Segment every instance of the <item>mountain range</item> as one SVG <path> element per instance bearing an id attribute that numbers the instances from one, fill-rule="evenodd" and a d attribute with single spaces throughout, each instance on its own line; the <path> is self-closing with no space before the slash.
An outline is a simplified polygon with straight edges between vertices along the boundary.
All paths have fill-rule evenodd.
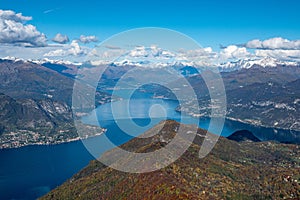
<path id="1" fill-rule="evenodd" d="M 48 127 L 60 127 L 58 121 L 64 121 L 70 128 L 71 120 L 71 109 L 73 84 L 78 69 L 92 66 L 91 63 L 73 63 L 69 61 L 45 60 L 24 60 L 15 58 L 0 59 L 0 92 L 3 98 L 10 99 L 10 111 L 4 101 L 1 102 L 2 113 L 7 113 L 0 116 L 4 119 L 8 113 L 15 113 L 16 118 L 9 114 L 6 119 L 1 122 L 0 127 L 2 139 L 6 133 L 14 133 L 12 130 L 22 133 L 21 127 L 32 127 L 26 132 Z M 223 64 L 219 66 L 225 87 L 227 98 L 227 118 L 255 125 L 290 130 L 296 133 L 294 137 L 296 142 L 299 141 L 300 119 L 299 113 L 300 99 L 299 83 L 300 79 L 300 65 L 296 62 L 278 60 L 267 57 L 260 59 L 247 59 Z M 185 77 L 197 94 L 202 116 L 209 116 L 211 107 L 209 93 L 205 83 L 200 73 L 205 73 L 206 69 L 189 66 L 187 62 L 177 62 L 172 64 L 171 69 L 177 71 Z M 111 100 L 110 95 L 103 91 L 113 87 L 124 74 L 134 68 L 144 73 L 145 68 L 133 63 L 123 63 L 117 62 L 104 65 L 96 65 L 105 69 L 97 89 L 95 105 L 103 104 Z M 146 88 L 145 92 L 152 92 L 156 97 L 173 98 L 172 93 L 156 86 Z M 187 102 L 177 109 L 192 115 L 197 112 Z M 160 52 L 152 55 L 138 55 L 138 57 L 147 58 L 159 57 L 172 58 L 171 54 Z M 37 124 L 31 122 L 35 115 L 41 117 Z M 83 88 L 81 98 L 85 98 L 87 92 Z M 7 144 L 9 136 L 1 144 Z M 15 123 L 18 117 L 19 129 Z M 65 112 L 58 113 L 63 107 Z M 23 110 L 30 110 L 27 114 Z M 169 68 L 165 64 L 163 68 Z M 56 131 L 65 131 L 57 129 Z"/>
<path id="2" fill-rule="evenodd" d="M 300 117 L 299 112 L 300 92 L 299 88 L 300 74 L 300 64 L 291 64 L 288 62 L 284 64 L 280 60 L 275 64 L 271 62 L 269 65 L 259 65 L 256 63 L 243 61 L 246 67 L 238 65 L 239 69 L 232 67 L 233 70 L 225 70 L 220 73 L 226 92 L 227 107 L 226 118 L 258 126 L 270 127 L 294 131 L 298 137 L 297 142 L 299 142 L 299 135 L 295 132 L 300 131 Z M 197 95 L 200 109 L 200 116 L 204 116 L 209 117 L 212 105 L 208 88 L 206 83 L 202 76 L 207 71 L 203 70 L 200 74 L 194 74 L 185 78 L 190 84 Z M 199 112 L 195 106 L 194 102 L 185 101 L 177 110 L 195 116 Z M 169 91 L 167 91 L 163 88 L 156 88 L 156 96 L 173 99 L 174 95 Z M 168 85 L 171 89 L 176 83 L 171 82 Z M 212 84 L 215 80 L 209 80 Z M 184 90 L 184 88 L 176 88 L 180 90 Z"/>
<path id="3" fill-rule="evenodd" d="M 300 116 L 298 111 L 300 107 L 299 100 L 300 92 L 299 88 L 300 74 L 300 66 L 287 66 L 261 67 L 256 65 L 248 69 L 237 70 L 230 72 L 222 72 L 221 74 L 226 91 L 227 105 L 227 111 L 226 116 L 229 118 L 260 126 L 272 127 L 300 131 L 299 122 Z M 189 81 L 195 90 L 197 94 L 202 94 L 198 97 L 200 102 L 199 106 L 203 108 L 202 114 L 209 115 L 210 96 L 201 75 L 197 75 L 189 78 Z M 188 112 L 192 112 L 193 108 L 188 106 L 183 105 L 182 107 Z"/>
<path id="4" fill-rule="evenodd" d="M 258 138 L 246 131 L 237 132 L 227 138 L 221 137 L 211 153 L 203 159 L 199 159 L 199 150 L 204 138 L 210 133 L 202 129 L 198 129 L 193 143 L 187 151 L 176 161 L 165 168 L 153 172 L 142 174 L 133 174 L 117 171 L 104 165 L 97 161 L 92 161 L 89 165 L 66 182 L 46 195 L 41 199 L 282 199 L 300 199 L 300 173 L 299 146 L 295 144 L 287 144 L 266 141 L 260 142 Z M 77 135 L 73 120 L 77 120 L 86 113 L 72 113 L 72 90 L 77 71 L 85 67 L 92 67 L 90 63 L 76 63 L 61 61 L 39 60 L 0 59 L 0 148 L 11 148 L 37 144 L 56 144 L 80 139 Z M 300 99 L 300 67 L 298 63 L 265 58 L 257 61 L 248 59 L 219 66 L 225 87 L 227 99 L 227 118 L 259 126 L 271 127 L 275 129 L 289 129 L 294 136 L 292 141 L 281 141 L 291 143 L 299 143 L 300 119 L 299 113 Z M 178 61 L 175 65 L 163 66 L 175 70 L 187 80 L 196 93 L 202 117 L 210 115 L 211 103 L 208 89 L 201 74 L 206 73 L 207 68 L 200 68 Z M 97 88 L 95 101 L 90 104 L 98 105 L 111 101 L 113 97 L 105 91 L 114 87 L 121 77 L 132 69 L 138 69 L 140 73 L 145 73 L 145 68 L 133 63 L 110 63 L 96 66 L 105 69 Z M 145 133 L 152 135 L 145 139 L 135 138 L 124 144 L 120 147 L 129 151 L 143 153 L 157 150 L 165 146 L 174 137 L 176 128 L 180 125 L 174 121 L 166 121 L 162 130 L 156 135 L 152 136 L 153 128 Z M 174 94 L 158 85 L 152 85 L 144 88 L 144 92 L 150 92 L 154 97 L 165 98 L 174 98 Z M 80 123 L 81 128 L 85 130 L 87 137 L 104 133 L 105 129 Z M 187 101 L 176 109 L 191 115 L 198 112 Z M 86 94 L 93 92 L 83 85 L 78 95 L 85 102 Z M 108 158 L 115 153 L 114 149 L 103 154 L 103 158 Z M 129 81 L 127 87 L 136 87 Z M 187 131 L 191 125 L 183 125 Z M 139 165 L 147 167 L 142 161 Z M 86 111 L 92 110 L 93 106 Z"/>
<path id="5" fill-rule="evenodd" d="M 282 60 L 271 57 L 263 57 L 247 58 L 216 63 L 211 63 L 207 65 L 204 64 L 210 62 L 203 62 L 200 66 L 196 61 L 190 60 L 186 57 L 158 48 L 152 48 L 136 49 L 131 51 L 130 53 L 124 54 L 117 59 L 113 61 L 102 61 L 92 62 L 93 63 L 97 63 L 92 65 L 112 65 L 121 67 L 128 66 L 143 67 L 152 68 L 177 67 L 192 67 L 201 71 L 204 69 L 213 67 L 218 68 L 220 72 L 227 71 L 233 71 L 243 69 L 248 69 L 257 66 L 265 68 L 266 67 L 289 66 L 294 66 L 299 67 L 300 63 L 294 60 Z M 91 64 L 90 61 L 77 62 L 73 62 L 66 60 L 52 60 L 47 58 L 36 60 L 29 59 L 29 60 L 13 57 L 5 57 L 1 60 L 10 60 L 15 62 L 19 61 L 38 64 L 40 65 L 49 64 L 54 64 L 58 65 L 65 66 L 70 69 L 72 68 L 79 67 L 85 64 Z"/>

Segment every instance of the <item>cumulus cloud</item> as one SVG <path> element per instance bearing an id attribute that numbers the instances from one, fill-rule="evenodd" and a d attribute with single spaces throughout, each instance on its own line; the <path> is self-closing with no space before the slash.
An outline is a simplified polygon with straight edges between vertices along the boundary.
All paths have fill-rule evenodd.
<path id="1" fill-rule="evenodd" d="M 10 10 L 0 10 L 0 18 L 4 20 L 12 20 L 18 22 L 24 22 L 32 20 L 32 17 L 26 16 L 24 16 L 20 13 L 15 13 L 14 11 Z"/>
<path id="2" fill-rule="evenodd" d="M 94 49 L 88 54 L 91 56 L 95 56 L 106 61 L 110 61 L 115 59 L 126 54 L 127 51 L 124 49 L 110 49 L 103 52 L 99 52 L 95 49 Z"/>
<path id="3" fill-rule="evenodd" d="M 87 51 L 81 47 L 80 46 L 76 40 L 73 40 L 70 45 L 66 45 L 65 48 L 59 49 L 54 50 L 49 52 L 45 54 L 44 53 L 44 57 L 58 57 L 71 56 L 75 56 L 86 55 L 87 53 Z"/>
<path id="4" fill-rule="evenodd" d="M 282 60 L 299 60 L 300 58 L 300 50 L 294 50 L 276 49 L 272 50 L 268 49 L 265 50 L 259 49 L 255 51 L 255 55 L 259 57 L 271 57 Z"/>
<path id="5" fill-rule="evenodd" d="M 70 41 L 69 40 L 69 39 L 67 35 L 64 35 L 60 33 L 56 34 L 56 35 L 52 40 L 52 41 L 60 44 L 64 44 Z"/>
<path id="6" fill-rule="evenodd" d="M 151 45 L 150 47 L 142 46 L 137 46 L 130 50 L 128 56 L 131 57 L 135 58 L 142 57 L 153 57 L 163 59 L 167 59 L 172 58 L 176 56 L 173 52 L 161 48 L 156 45 Z"/>
<path id="7" fill-rule="evenodd" d="M 261 41 L 257 39 L 253 40 L 252 40 L 248 42 L 247 42 L 245 46 L 248 48 L 254 49 L 257 48 L 259 49 L 262 48 L 262 41 Z"/>
<path id="8" fill-rule="evenodd" d="M 190 50 L 184 51 L 186 50 L 180 50 L 179 52 L 181 55 L 191 59 L 194 58 L 204 58 L 202 57 L 208 58 L 212 58 L 217 56 L 217 53 L 213 51 L 214 50 L 210 47 L 204 47 L 206 48 L 202 48 Z"/>
<path id="9" fill-rule="evenodd" d="M 98 42 L 98 38 L 96 36 L 90 35 L 92 36 L 87 36 L 81 35 L 79 39 L 79 41 L 86 44 L 89 43 L 94 42 Z"/>
<path id="10" fill-rule="evenodd" d="M 110 48 L 107 50 L 100 49 L 91 51 L 91 55 L 98 57 L 102 61 L 106 61 L 100 63 L 108 63 L 112 61 L 118 64 L 124 64 L 142 66 L 157 67 L 163 67 L 172 65 L 177 64 L 182 64 L 192 66 L 209 66 L 212 62 L 212 60 L 218 58 L 218 53 L 213 51 L 211 47 L 202 48 L 189 50 L 183 49 L 176 50 L 171 51 L 167 49 L 164 49 L 156 45 L 145 46 L 139 45 L 123 49 L 121 48 Z"/>
<path id="11" fill-rule="evenodd" d="M 33 18 L 25 16 L 24 16 L 20 13 L 15 13 L 14 11 L 8 10 L 0 10 L 0 43 L 11 44 L 17 45 L 24 46 L 38 47 L 47 46 L 47 39 L 45 35 L 37 30 L 36 27 L 30 24 L 24 24 L 27 22 L 31 20 Z"/>
<path id="12" fill-rule="evenodd" d="M 31 48 L 26 48 L 22 46 L 8 45 L 0 45 L 0 58 L 7 57 L 14 57 L 26 59 L 42 59 L 44 54 L 50 51 L 57 49 L 57 47 L 49 45 L 45 47 Z"/>
<path id="13" fill-rule="evenodd" d="M 220 58 L 223 59 L 227 60 L 228 59 L 240 59 L 245 58 L 251 56 L 251 53 L 247 51 L 248 50 L 244 47 L 239 47 L 235 45 L 231 45 L 221 50 L 220 54 Z"/>
<path id="14" fill-rule="evenodd" d="M 257 49 L 274 49 L 297 50 L 297 49 L 300 50 L 300 40 L 290 40 L 279 37 L 274 37 L 276 38 L 272 38 L 265 40 L 262 41 L 257 39 L 247 42 L 245 46 L 248 48 Z"/>

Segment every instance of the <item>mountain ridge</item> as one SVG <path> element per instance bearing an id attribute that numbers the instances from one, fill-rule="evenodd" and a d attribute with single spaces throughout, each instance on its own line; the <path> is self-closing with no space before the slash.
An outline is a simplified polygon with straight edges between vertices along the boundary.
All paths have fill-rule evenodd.
<path id="1" fill-rule="evenodd" d="M 71 108 L 72 102 L 72 96 L 74 80 L 56 71 L 35 63 L 29 62 L 25 62 L 21 60 L 0 60 L 0 123 L 0 148 L 14 148 L 28 145 L 41 144 L 54 144 L 66 142 L 79 139 L 73 120 L 79 120 L 76 112 L 74 116 Z M 101 91 L 97 91 L 95 95 L 95 100 L 94 104 L 99 105 L 111 100 L 110 95 Z M 103 133 L 104 129 L 98 128 L 80 123 L 81 128 L 86 128 L 87 132 L 87 136 L 92 136 Z M 79 91 L 78 98 L 84 99 L 84 95 L 90 91 L 90 89 L 81 85 L 82 90 Z M 78 113 L 81 115 L 85 113 Z"/>
<path id="2" fill-rule="evenodd" d="M 201 69 L 208 69 L 212 66 L 212 69 L 217 68 L 222 72 L 239 70 L 244 69 L 249 69 L 253 67 L 261 67 L 266 68 L 266 67 L 289 66 L 300 67 L 300 62 L 292 60 L 282 60 L 274 58 L 269 56 L 265 57 L 253 58 L 248 58 L 236 60 L 229 61 L 221 63 L 211 63 L 209 67 L 203 64 L 199 65 L 195 62 L 191 61 L 181 58 L 178 60 L 167 60 L 165 59 L 176 55 L 161 53 L 165 51 L 163 51 L 159 54 L 154 54 L 150 57 L 148 54 L 142 55 L 135 55 L 132 59 L 126 58 L 119 60 L 111 62 L 107 61 L 97 61 L 95 65 L 103 64 L 104 65 L 112 65 L 120 67 L 127 66 L 158 68 L 171 67 L 175 66 L 176 67 L 194 67 L 201 71 Z M 9 60 L 15 62 L 21 61 L 24 62 L 33 63 L 41 65 L 49 63 L 54 64 L 69 66 L 74 66 L 79 67 L 85 64 L 94 64 L 88 61 L 78 62 L 74 62 L 66 60 L 53 60 L 46 58 L 35 60 L 29 59 L 25 59 L 13 57 L 4 57 L 0 60 Z M 159 56 L 164 56 L 160 60 Z M 137 61 L 135 57 L 138 57 Z"/>
<path id="3" fill-rule="evenodd" d="M 178 160 L 166 167 L 153 172 L 138 174 L 121 172 L 105 166 L 98 161 L 91 161 L 89 165 L 63 184 L 40 199 L 205 199 L 259 199 L 300 198 L 299 188 L 300 174 L 299 168 L 300 160 L 294 156 L 299 154 L 299 146 L 295 145 L 279 144 L 270 142 L 250 143 L 240 143 L 221 137 L 211 153 L 203 159 L 199 159 L 199 150 L 202 143 L 204 134 L 209 134 L 205 130 L 199 129 L 194 141 L 190 147 Z M 161 148 L 166 144 L 159 138 L 172 138 L 174 133 L 174 128 L 180 125 L 175 121 L 166 121 L 163 129 L 156 135 L 150 138 L 136 138 L 120 146 L 120 147 L 129 151 L 140 152 L 145 152 L 154 151 Z M 113 150 L 101 156 L 110 156 Z M 190 125 L 181 125 L 187 128 Z"/>

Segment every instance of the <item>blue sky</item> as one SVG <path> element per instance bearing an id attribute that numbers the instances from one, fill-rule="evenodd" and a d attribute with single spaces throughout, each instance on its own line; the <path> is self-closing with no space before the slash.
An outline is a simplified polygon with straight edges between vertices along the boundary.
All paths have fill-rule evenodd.
<path id="1" fill-rule="evenodd" d="M 162 27 L 169 28 L 182 32 L 192 37 L 196 40 L 203 46 L 211 46 L 215 48 L 220 44 L 225 45 L 242 43 L 252 39 L 265 39 L 278 36 L 290 39 L 297 39 L 300 35 L 299 11 L 300 5 L 300 1 L 292 0 L 279 1 L 273 0 L 268 0 L 264 1 L 260 0 L 231 1 L 217 0 L 202 1 L 198 0 L 173 1 L 167 0 L 154 0 L 150 1 L 134 0 L 119 1 L 107 0 L 64 1 L 60 0 L 43 1 L 39 0 L 0 0 L 0 8 L 4 10 L 10 9 L 16 12 L 20 12 L 25 16 L 32 16 L 33 20 L 30 23 L 34 25 L 49 38 L 53 37 L 58 32 L 66 34 L 71 38 L 79 37 L 81 34 L 90 35 L 95 35 L 101 40 L 121 31 L 133 28 L 148 26 Z"/>
<path id="2" fill-rule="evenodd" d="M 270 57 L 285 60 L 295 60 L 300 61 L 300 30 L 299 15 L 300 1 L 294 0 L 277 1 L 273 0 L 238 0 L 225 1 L 221 0 L 187 0 L 183 1 L 159 0 L 144 1 L 140 0 L 88 0 L 82 1 L 44 0 L 0 0 L 0 57 L 11 56 L 36 59 L 50 58 L 71 59 L 70 56 L 75 57 L 92 54 L 92 49 L 97 43 L 105 40 L 113 35 L 133 28 L 150 27 L 158 27 L 171 29 L 190 36 L 202 46 L 207 48 L 203 51 L 197 51 L 198 57 L 205 56 L 216 59 L 236 59 Z M 83 38 L 79 39 L 82 34 Z"/>

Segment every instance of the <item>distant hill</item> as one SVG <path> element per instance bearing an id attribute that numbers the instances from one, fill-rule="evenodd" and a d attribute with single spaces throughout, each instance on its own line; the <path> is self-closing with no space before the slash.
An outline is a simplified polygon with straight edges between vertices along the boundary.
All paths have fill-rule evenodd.
<path id="1" fill-rule="evenodd" d="M 47 98 L 67 103 L 69 106 L 71 103 L 71 97 L 73 85 L 72 79 L 62 75 L 57 72 L 35 63 L 20 61 L 0 60 L 0 92 L 1 92 L 13 98 L 18 99 L 47 99 Z"/>
<path id="2" fill-rule="evenodd" d="M 54 101 L 50 99 L 39 100 L 29 99 L 16 100 L 6 95 L 0 93 L 0 127 L 2 127 L 0 138 L 0 148 L 7 148 L 18 147 L 33 144 L 47 144 L 63 142 L 78 137 L 74 125 L 71 109 L 66 103 Z"/>
<path id="3" fill-rule="evenodd" d="M 70 141 L 78 138 L 74 122 L 76 118 L 73 114 L 71 108 L 73 87 L 74 81 L 73 77 L 67 74 L 60 73 L 63 67 L 57 64 L 51 65 L 52 69 L 46 67 L 39 64 L 28 61 L 18 60 L 10 60 L 0 59 L 0 148 L 8 148 L 17 147 L 35 144 L 53 144 Z M 96 91 L 95 102 L 90 103 L 97 105 L 110 101 L 110 95 L 104 92 Z M 78 98 L 84 99 L 89 90 L 83 85 L 78 93 Z M 100 129 L 95 132 L 100 133 L 104 130 Z M 88 130 L 90 126 L 82 125 Z M 88 131 L 86 135 L 93 135 Z M 59 71 L 53 71 L 54 68 Z"/>
<path id="4" fill-rule="evenodd" d="M 48 63 L 38 64 L 33 62 L 20 60 L 10 60 L 0 59 L 0 93 L 3 93 L 15 99 L 35 99 L 37 100 L 50 99 L 54 101 L 63 102 L 70 106 L 71 106 L 72 102 L 72 96 L 74 80 L 76 70 L 72 72 L 64 71 L 67 69 L 72 70 L 69 68 L 76 66 L 72 65 L 54 64 Z M 96 101 L 100 101 L 104 96 L 108 101 L 111 96 L 106 93 L 101 91 L 97 91 L 95 95 Z M 89 92 L 86 87 L 82 86 L 82 90 L 80 94 L 82 94 L 82 98 L 85 98 L 87 92 Z"/>
<path id="5" fill-rule="evenodd" d="M 239 142 L 247 141 L 254 142 L 260 142 L 261 140 L 257 138 L 257 137 L 253 135 L 253 133 L 247 130 L 240 130 L 238 131 L 237 131 L 233 133 L 229 136 L 228 135 L 227 139 L 232 140 Z"/>
<path id="6" fill-rule="evenodd" d="M 300 65 L 276 65 L 271 67 L 263 66 L 259 66 L 256 64 L 248 68 L 242 68 L 234 71 L 224 72 L 221 73 L 226 92 L 227 106 L 227 110 L 226 117 L 230 119 L 259 126 L 270 127 L 281 129 L 291 130 L 296 132 L 300 132 L 300 111 L 299 113 L 300 105 Z M 195 91 L 198 97 L 201 116 L 209 116 L 211 111 L 211 104 L 209 91 L 203 78 L 201 75 L 190 76 L 187 79 Z M 193 106 L 193 104 L 188 101 L 182 104 L 178 111 L 183 111 L 190 114 L 198 113 Z M 161 88 L 162 89 L 157 89 L 156 94 L 168 98 L 173 98 L 175 96 Z M 171 89 L 172 83 L 169 83 Z M 300 141 L 300 137 L 296 140 Z M 213 82 L 215 80 L 209 80 Z"/>
<path id="7" fill-rule="evenodd" d="M 253 143 L 240 143 L 221 137 L 211 153 L 203 159 L 199 159 L 198 153 L 203 140 L 203 136 L 207 131 L 199 129 L 193 144 L 190 147 L 177 161 L 165 168 L 153 172 L 141 174 L 127 173 L 121 172 L 105 166 L 97 161 L 93 161 L 85 168 L 63 184 L 40 199 L 105 199 L 109 200 L 116 199 L 204 199 L 278 199 L 289 198 L 300 199 L 300 187 L 299 183 L 300 179 L 300 161 L 298 157 L 300 150 L 299 146 L 267 142 Z M 173 121 L 167 121 L 160 133 L 148 138 L 136 138 L 120 146 L 125 150 L 142 153 L 155 151 L 166 145 L 166 141 L 172 139 L 179 124 Z M 105 157 L 114 155 L 114 149 L 102 155 Z M 155 127 L 144 134 L 152 135 Z M 145 163 L 141 162 L 140 165 L 147 167 L 147 160 Z M 190 125 L 182 125 L 188 130 Z"/>

